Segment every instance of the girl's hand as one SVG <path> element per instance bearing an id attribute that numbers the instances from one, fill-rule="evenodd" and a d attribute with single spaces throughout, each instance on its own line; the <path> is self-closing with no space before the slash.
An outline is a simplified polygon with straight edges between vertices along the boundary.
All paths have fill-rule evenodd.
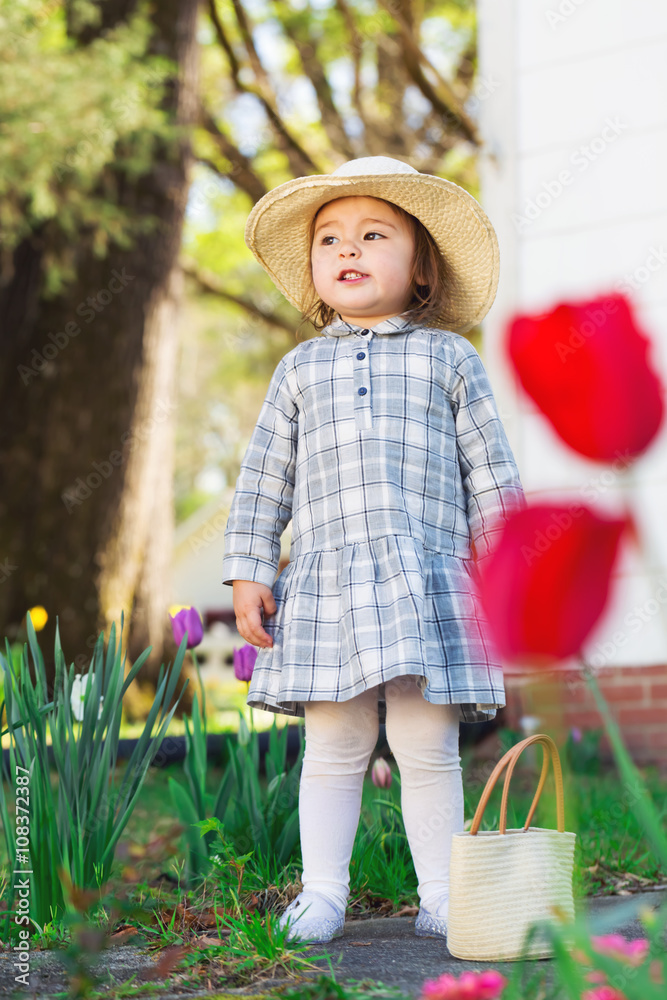
<path id="1" fill-rule="evenodd" d="M 262 627 L 262 612 L 267 615 L 274 614 L 277 608 L 271 589 L 266 585 L 252 581 L 233 580 L 233 601 L 237 630 L 246 641 L 256 646 L 269 648 L 273 646 L 273 639 Z"/>

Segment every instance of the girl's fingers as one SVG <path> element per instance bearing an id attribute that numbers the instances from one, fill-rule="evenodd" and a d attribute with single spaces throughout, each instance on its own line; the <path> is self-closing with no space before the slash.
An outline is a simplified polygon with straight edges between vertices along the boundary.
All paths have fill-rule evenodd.
<path id="1" fill-rule="evenodd" d="M 277 608 L 270 588 L 248 582 L 240 581 L 235 587 L 235 605 L 237 630 L 245 640 L 253 645 L 264 648 L 269 648 L 273 646 L 273 639 L 262 627 L 263 616 L 271 615 L 276 612 Z"/>
<path id="2" fill-rule="evenodd" d="M 237 626 L 239 632 L 246 641 L 254 645 L 261 647 L 271 647 L 273 644 L 273 640 L 263 628 L 261 622 L 261 617 L 258 609 L 238 619 Z"/>
<path id="3" fill-rule="evenodd" d="M 275 600 L 270 590 L 266 595 L 262 597 L 263 606 L 265 614 L 270 615 L 274 614 L 277 610 L 277 606 Z"/>

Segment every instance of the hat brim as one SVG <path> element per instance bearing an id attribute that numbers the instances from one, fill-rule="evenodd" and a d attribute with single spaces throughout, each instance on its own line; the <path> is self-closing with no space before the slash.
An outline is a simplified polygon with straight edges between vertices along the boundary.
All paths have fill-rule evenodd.
<path id="1" fill-rule="evenodd" d="M 254 205 L 246 223 L 245 242 L 256 258 L 291 304 L 304 313 L 313 293 L 309 237 L 312 218 L 319 208 L 336 197 L 367 196 L 381 198 L 399 206 L 419 219 L 433 237 L 447 264 L 449 293 L 444 311 L 428 324 L 463 334 L 477 325 L 490 309 L 496 294 L 499 275 L 499 254 L 497 238 L 490 221 L 479 204 L 465 189 L 443 178 L 416 172 L 349 176 L 317 175 L 292 179 L 268 192 Z"/>

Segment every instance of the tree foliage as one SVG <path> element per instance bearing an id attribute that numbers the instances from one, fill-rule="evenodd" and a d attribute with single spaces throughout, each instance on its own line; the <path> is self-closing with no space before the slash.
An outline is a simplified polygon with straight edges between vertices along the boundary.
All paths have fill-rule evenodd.
<path id="1" fill-rule="evenodd" d="M 68 0 L 59 3 L 0 0 L 0 155 L 4 163 L 0 192 L 0 336 L 2 340 L 0 450 L 0 544 L 8 569 L 0 597 L 0 620 L 9 636 L 19 635 L 27 608 L 39 604 L 49 611 L 46 633 L 52 633 L 57 615 L 66 656 L 82 671 L 90 658 L 90 636 L 125 614 L 130 626 L 126 639 L 130 660 L 150 644 L 154 650 L 143 674 L 155 678 L 165 649 L 174 644 L 167 612 L 170 602 L 169 566 L 172 540 L 173 392 L 176 373 L 175 319 L 182 281 L 178 264 L 191 161 L 190 140 L 198 91 L 198 0 Z"/>
<path id="2" fill-rule="evenodd" d="M 0 278 L 5 285 L 13 275 L 12 254 L 23 240 L 46 225 L 57 226 L 62 238 L 49 242 L 43 258 L 45 298 L 59 294 L 75 276 L 76 241 L 83 229 L 91 233 L 93 255 L 104 258 L 112 241 L 123 248 L 131 245 L 131 236 L 151 230 L 156 222 L 127 211 L 119 204 L 117 184 L 121 172 L 130 177 L 143 175 L 151 168 L 157 141 L 169 142 L 179 135 L 162 107 L 164 84 L 174 65 L 162 56 L 146 56 L 151 26 L 144 3 L 132 18 L 80 47 L 70 35 L 62 4 L 47 0 L 37 7 L 32 0 L 0 0 L 0 157 L 3 167 L 0 177 L 0 229 L 2 251 Z M 78 0 L 69 15 L 80 27 L 96 25 L 101 8 L 88 0 Z"/>

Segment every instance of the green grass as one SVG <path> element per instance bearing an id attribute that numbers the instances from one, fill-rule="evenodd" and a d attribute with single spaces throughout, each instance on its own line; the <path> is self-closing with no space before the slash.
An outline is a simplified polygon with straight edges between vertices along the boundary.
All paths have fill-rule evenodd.
<path id="1" fill-rule="evenodd" d="M 615 770 L 607 769 L 598 775 L 564 774 L 567 829 L 578 833 L 575 860 L 575 895 L 607 894 L 667 881 L 644 838 L 633 807 L 635 790 L 622 788 Z M 361 820 L 351 862 L 350 906 L 362 912 L 417 904 L 416 879 L 400 813 L 400 776 L 392 760 L 394 780 L 390 789 L 380 790 L 371 783 L 369 770 L 364 786 Z M 151 768 L 120 845 L 116 874 L 131 881 L 156 879 L 166 873 L 177 885 L 183 846 L 172 810 L 167 784 L 168 777 L 184 781 L 182 764 L 175 764 L 165 769 Z M 255 857 L 247 866 L 245 877 L 249 889 L 262 889 L 261 880 L 267 878 L 281 889 L 298 878 L 301 860 L 298 848 L 287 870 L 275 870 L 267 858 L 261 865 Z M 535 772 L 525 769 L 515 772 L 508 814 L 509 827 L 522 826 L 535 788 Z M 471 820 L 488 772 L 464 755 L 465 819 Z M 651 769 L 644 769 L 644 776 L 656 806 L 667 816 L 667 781 Z M 550 778 L 532 825 L 555 828 L 555 804 Z M 501 787 L 497 787 L 492 796 L 483 821 L 483 829 L 497 828 Z M 213 793 L 223 772 L 209 764 L 206 788 Z M 4 841 L 0 839 L 0 867 L 5 867 Z"/>
<path id="2" fill-rule="evenodd" d="M 174 956 L 166 973 L 170 985 L 194 990 L 211 983 L 212 995 L 223 996 L 225 988 L 241 988 L 271 975 L 283 975 L 295 985 L 280 995 L 318 1000 L 357 1000 L 363 996 L 401 997 L 400 992 L 377 984 L 340 984 L 332 973 L 313 980 L 306 944 L 287 941 L 277 925 L 280 912 L 300 889 L 301 859 L 298 844 L 287 866 L 278 865 L 274 858 L 253 854 L 238 871 L 222 864 L 194 890 L 186 890 L 184 882 L 184 841 L 172 809 L 167 780 L 185 781 L 182 763 L 161 769 L 151 768 L 119 846 L 111 880 L 95 899 L 88 899 L 81 913 L 47 929 L 35 946 L 66 948 L 72 969 L 86 960 L 77 938 L 77 927 L 95 926 L 102 936 L 138 934 L 131 943 Z M 624 788 L 615 770 L 602 768 L 599 774 L 572 774 L 565 766 L 566 829 L 577 832 L 574 883 L 576 896 L 634 890 L 667 880 L 645 840 L 635 811 L 636 789 Z M 400 773 L 390 758 L 394 779 L 389 789 L 376 789 L 367 773 L 363 791 L 362 814 L 351 861 L 349 916 L 386 916 L 408 906 L 418 906 L 417 882 L 400 810 Z M 513 778 L 507 827 L 522 826 L 536 786 L 536 767 L 528 761 L 518 767 Z M 476 761 L 471 751 L 463 751 L 465 818 L 470 822 L 494 761 Z M 538 967 L 528 966 L 524 973 L 515 969 L 507 1000 L 550 1000 L 561 994 L 552 992 Z M 532 825 L 555 828 L 555 801 L 550 777 Z M 667 811 L 667 782 L 650 768 L 642 772 L 663 820 Z M 502 782 L 492 794 L 481 829 L 497 829 Z M 143 996 L 149 986 L 129 983 L 115 990 L 117 997 Z M 219 784 L 222 769 L 209 764 L 206 789 L 212 793 Z M 246 846 L 232 852 L 238 857 Z"/>

